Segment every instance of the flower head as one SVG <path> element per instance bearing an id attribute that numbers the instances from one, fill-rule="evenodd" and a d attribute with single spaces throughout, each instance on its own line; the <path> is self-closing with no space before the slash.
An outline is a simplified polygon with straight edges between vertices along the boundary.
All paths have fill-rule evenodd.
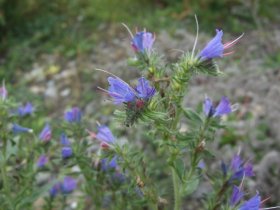
<path id="1" fill-rule="evenodd" d="M 147 52 L 149 54 L 151 52 L 153 44 L 155 40 L 155 36 L 152 33 L 144 31 L 140 31 L 142 32 L 137 32 L 133 38 L 132 37 L 131 45 L 133 49 L 136 53 L 143 53 Z"/>
<path id="2" fill-rule="evenodd" d="M 70 144 L 70 142 L 65 133 L 62 133 L 60 137 L 60 143 L 65 146 L 69 146 Z"/>
<path id="3" fill-rule="evenodd" d="M 138 84 L 135 89 L 136 89 L 137 92 L 139 97 L 144 99 L 147 100 L 153 97 L 156 91 L 154 87 L 150 86 L 149 81 L 147 80 L 143 77 L 142 77 L 138 79 Z"/>
<path id="4" fill-rule="evenodd" d="M 109 95 L 113 98 L 115 104 L 120 104 L 122 103 L 134 101 L 136 94 L 133 88 L 132 88 L 126 83 L 120 79 L 118 78 L 110 77 L 109 76 L 108 81 L 110 85 L 108 91 Z"/>
<path id="5" fill-rule="evenodd" d="M 64 147 L 63 147 L 61 151 L 62 158 L 66 159 L 67 158 L 71 157 L 73 153 L 72 150 L 72 148 L 68 146 Z"/>
<path id="6" fill-rule="evenodd" d="M 239 39 L 243 36 L 243 34 L 236 39 L 227 43 L 223 44 L 222 45 L 222 41 L 223 31 L 221 30 L 216 29 L 216 34 L 214 38 L 208 42 L 208 43 L 199 54 L 198 57 L 202 60 L 206 60 L 215 58 L 220 57 L 224 57 L 222 56 L 227 55 L 233 53 L 233 52 L 224 53 L 224 49 L 225 50 L 231 47 L 237 43 Z"/>
<path id="7" fill-rule="evenodd" d="M 103 125 L 98 127 L 98 134 L 97 132 L 96 137 L 101 143 L 101 147 L 108 147 L 110 143 L 111 144 L 115 142 L 115 138 L 110 130 L 107 126 Z"/>
<path id="8" fill-rule="evenodd" d="M 49 191 L 50 196 L 53 198 L 59 193 L 60 189 L 60 187 L 61 183 L 57 183 L 52 186 L 52 187 Z"/>
<path id="9" fill-rule="evenodd" d="M 77 184 L 77 180 L 76 180 L 73 178 L 69 176 L 66 176 L 60 186 L 61 187 L 61 191 L 65 194 L 66 194 L 70 193 L 76 189 Z"/>
<path id="10" fill-rule="evenodd" d="M 0 96 L 3 101 L 6 100 L 7 96 L 8 96 L 8 92 L 5 86 L 5 82 L 3 81 L 2 87 L 0 87 Z"/>
<path id="11" fill-rule="evenodd" d="M 51 139 L 52 135 L 52 131 L 49 125 L 50 124 L 46 124 L 42 131 L 41 132 L 39 136 L 39 139 L 44 142 L 49 142 Z"/>
<path id="12" fill-rule="evenodd" d="M 64 118 L 65 120 L 70 123 L 78 123 L 80 122 L 82 117 L 82 113 L 80 109 L 77 107 L 73 107 L 72 109 L 66 112 L 65 111 Z"/>
<path id="13" fill-rule="evenodd" d="M 239 208 L 239 210 L 259 210 L 260 208 L 261 202 L 261 198 L 258 193 L 256 195 L 247 201 L 242 204 Z"/>
<path id="14" fill-rule="evenodd" d="M 117 164 L 117 156 L 115 156 L 110 160 L 107 158 L 102 159 L 101 162 L 101 167 L 103 171 L 106 171 L 112 169 L 116 169 L 118 165 Z"/>
<path id="15" fill-rule="evenodd" d="M 243 176 L 248 177 L 250 177 L 254 175 L 253 169 L 253 165 L 249 162 L 245 162 L 245 164 L 239 155 L 235 155 L 232 160 L 231 163 L 230 168 L 232 173 L 231 180 L 235 180 L 237 179 L 239 180 L 243 178 Z"/>
<path id="16" fill-rule="evenodd" d="M 12 132 L 15 134 L 24 133 L 28 132 L 31 133 L 33 132 L 33 130 L 29 128 L 23 127 L 15 123 L 13 123 L 12 128 Z"/>
<path id="17" fill-rule="evenodd" d="M 226 115 L 232 112 L 231 105 L 229 99 L 226 97 L 222 97 L 217 107 L 214 107 L 211 99 L 207 97 L 206 98 L 203 105 L 204 112 L 207 117 L 221 117 L 222 115 Z"/>
<path id="18" fill-rule="evenodd" d="M 47 163 L 49 158 L 47 157 L 49 156 L 43 155 L 42 155 L 38 158 L 37 163 L 37 167 L 42 168 L 40 167 L 44 167 L 46 163 Z"/>
<path id="19" fill-rule="evenodd" d="M 230 200 L 230 206 L 236 206 L 243 197 L 244 195 L 243 191 L 240 191 L 242 190 L 238 187 L 234 185 L 233 188 L 232 194 Z"/>
<path id="20" fill-rule="evenodd" d="M 32 114 L 34 111 L 34 109 L 31 103 L 29 102 L 24 106 L 22 106 L 18 107 L 18 115 L 22 117 L 28 115 Z"/>

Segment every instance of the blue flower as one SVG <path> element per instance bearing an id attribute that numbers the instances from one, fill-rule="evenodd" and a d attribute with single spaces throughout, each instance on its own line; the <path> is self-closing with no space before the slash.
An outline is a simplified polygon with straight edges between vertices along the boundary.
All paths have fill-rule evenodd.
<path id="1" fill-rule="evenodd" d="M 52 131 L 49 125 L 50 124 L 46 124 L 42 131 L 41 132 L 39 136 L 39 139 L 44 142 L 49 142 L 51 139 L 52 135 Z"/>
<path id="2" fill-rule="evenodd" d="M 7 96 L 8 96 L 8 92 L 5 86 L 5 82 L 3 81 L 2 87 L 0 87 L 0 96 L 3 101 L 6 100 Z"/>
<path id="3" fill-rule="evenodd" d="M 132 88 L 126 83 L 120 79 L 118 78 L 109 77 L 108 80 L 108 81 L 110 85 L 108 91 L 109 95 L 113 98 L 115 104 L 120 104 L 122 103 L 134 101 L 136 97 L 136 93 L 134 89 Z"/>
<path id="4" fill-rule="evenodd" d="M 49 191 L 50 197 L 54 198 L 59 192 L 60 191 L 60 187 L 61 183 L 56 183 L 56 185 L 55 183 Z"/>
<path id="5" fill-rule="evenodd" d="M 62 133 L 60 137 L 60 143 L 65 146 L 69 146 L 70 144 L 70 142 L 65 133 Z"/>
<path id="6" fill-rule="evenodd" d="M 231 163 L 230 168 L 232 173 L 231 180 L 239 180 L 243 178 L 243 176 L 248 177 L 250 177 L 254 175 L 253 169 L 253 165 L 249 162 L 244 163 L 240 156 L 239 155 L 235 155 L 232 160 Z"/>
<path id="7" fill-rule="evenodd" d="M 259 210 L 260 208 L 261 202 L 261 198 L 258 193 L 256 195 L 247 201 L 242 204 L 239 208 L 239 210 Z"/>
<path id="8" fill-rule="evenodd" d="M 29 102 L 24 106 L 22 106 L 18 107 L 18 114 L 20 117 L 24 117 L 26 115 L 32 114 L 34 111 L 34 109 L 31 103 Z"/>
<path id="9" fill-rule="evenodd" d="M 239 155 L 234 155 L 234 156 L 231 161 L 231 163 L 230 165 L 226 165 L 223 161 L 221 166 L 222 170 L 224 176 L 227 176 L 228 171 L 230 171 L 230 177 L 229 181 L 237 180 L 241 180 L 244 177 L 250 177 L 254 176 L 253 167 L 253 165 L 249 162 L 244 162 Z"/>
<path id="10" fill-rule="evenodd" d="M 147 100 L 153 97 L 156 91 L 154 87 L 150 86 L 149 81 L 147 80 L 143 77 L 142 77 L 138 79 L 138 85 L 136 86 L 136 90 L 138 94 L 139 97 L 144 99 Z"/>
<path id="11" fill-rule="evenodd" d="M 200 168 L 202 170 L 206 169 L 206 166 L 204 161 L 202 160 L 200 160 L 198 164 L 198 168 Z"/>
<path id="12" fill-rule="evenodd" d="M 96 138 L 100 141 L 105 141 L 107 143 L 114 143 L 115 139 L 115 138 L 110 130 L 107 126 L 103 125 L 98 127 L 98 132 L 96 136 Z"/>
<path id="13" fill-rule="evenodd" d="M 222 44 L 222 40 L 223 32 L 224 31 L 216 29 L 216 34 L 214 38 L 208 42 L 208 43 L 199 54 L 198 56 L 202 61 L 204 60 L 211 59 L 219 57 L 223 57 L 224 55 L 228 55 L 232 53 L 234 52 L 232 52 L 224 53 L 224 50 L 231 47 L 235 44 L 236 44 L 239 39 L 243 36 L 243 34 L 236 39 L 232 41 L 225 44 Z"/>
<path id="14" fill-rule="evenodd" d="M 226 115 L 232 112 L 231 105 L 229 99 L 226 97 L 222 97 L 217 107 L 214 107 L 211 99 L 207 97 L 206 98 L 203 105 L 204 112 L 207 117 L 219 117 L 223 115 Z"/>
<path id="15" fill-rule="evenodd" d="M 112 169 L 116 169 L 118 165 L 117 164 L 117 156 L 115 156 L 110 160 L 107 158 L 102 159 L 101 162 L 101 167 L 103 171 L 106 171 Z"/>
<path id="16" fill-rule="evenodd" d="M 61 151 L 62 158 L 65 158 L 63 159 L 71 157 L 73 153 L 72 150 L 72 148 L 70 147 L 63 147 Z"/>
<path id="17" fill-rule="evenodd" d="M 65 111 L 64 118 L 65 120 L 70 123 L 77 123 L 81 122 L 82 114 L 82 113 L 78 107 L 73 107 L 72 109 L 66 112 Z"/>
<path id="18" fill-rule="evenodd" d="M 131 45 L 133 49 L 136 53 L 143 53 L 147 52 L 149 54 L 151 51 L 153 44 L 155 40 L 155 35 L 154 37 L 152 33 L 149 32 L 144 31 L 140 32 L 137 32 L 135 36 L 133 38 L 131 42 Z"/>
<path id="19" fill-rule="evenodd" d="M 114 182 L 120 183 L 124 183 L 126 179 L 125 175 L 117 171 L 113 174 L 112 178 Z"/>
<path id="20" fill-rule="evenodd" d="M 44 155 L 42 155 L 38 158 L 37 163 L 37 167 L 39 167 L 40 168 L 45 166 L 45 165 L 48 161 L 48 156 Z"/>
<path id="21" fill-rule="evenodd" d="M 77 180 L 76 180 L 73 178 L 69 176 L 66 176 L 60 186 L 61 188 L 62 193 L 66 194 L 70 193 L 76 189 L 77 184 Z"/>
<path id="22" fill-rule="evenodd" d="M 15 134 L 24 133 L 28 132 L 31 133 L 33 132 L 33 130 L 29 128 L 23 127 L 15 123 L 13 123 L 12 128 L 12 132 Z"/>
<path id="23" fill-rule="evenodd" d="M 234 207 L 235 206 L 239 203 L 239 201 L 243 198 L 244 194 L 239 187 L 238 187 L 234 185 L 233 187 L 233 191 L 230 199 L 230 206 Z"/>

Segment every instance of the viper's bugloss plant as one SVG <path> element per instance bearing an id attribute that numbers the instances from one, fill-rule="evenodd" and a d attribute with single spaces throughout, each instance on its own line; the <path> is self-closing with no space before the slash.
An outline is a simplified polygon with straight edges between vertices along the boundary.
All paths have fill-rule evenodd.
<path id="1" fill-rule="evenodd" d="M 215 159 L 223 159 L 210 150 L 212 142 L 217 141 L 216 132 L 225 127 L 229 115 L 234 115 L 235 107 L 225 95 L 217 102 L 207 97 L 198 104 L 200 108 L 189 107 L 183 102 L 187 95 L 191 79 L 198 74 L 205 74 L 209 76 L 218 76 L 222 73 L 215 62 L 215 58 L 221 58 L 232 53 L 225 51 L 238 42 L 242 36 L 226 44 L 222 43 L 223 30 L 216 30 L 217 34 L 201 51 L 195 50 L 198 39 L 198 33 L 191 52 L 185 52 L 175 61 L 164 61 L 154 47 L 155 35 L 145 30 L 133 35 L 125 24 L 131 36 L 132 54 L 127 64 L 139 69 L 140 78 L 123 79 L 105 70 L 101 70 L 107 78 L 109 86 L 100 88 L 115 109 L 114 114 L 117 124 L 109 120 L 102 124 L 93 116 L 87 116 L 83 108 L 74 107 L 61 114 L 56 120 L 46 119 L 34 110 L 34 105 L 30 101 L 24 105 L 9 95 L 4 82 L 0 88 L 0 145 L 1 149 L 0 158 L 0 210 L 35 209 L 38 203 L 42 203 L 41 209 L 47 210 L 58 209 L 96 209 L 121 210 L 128 209 L 172 210 L 190 209 L 189 198 L 200 186 L 201 181 L 207 181 L 211 187 L 201 201 L 197 201 L 202 207 L 198 209 L 219 210 L 259 210 L 262 203 L 259 193 L 252 197 L 246 192 L 246 181 L 255 175 L 252 162 L 244 160 L 240 153 L 233 156 L 231 160 L 222 160 L 221 168 L 208 167 L 208 163 Z M 43 126 L 42 122 L 49 122 Z"/>

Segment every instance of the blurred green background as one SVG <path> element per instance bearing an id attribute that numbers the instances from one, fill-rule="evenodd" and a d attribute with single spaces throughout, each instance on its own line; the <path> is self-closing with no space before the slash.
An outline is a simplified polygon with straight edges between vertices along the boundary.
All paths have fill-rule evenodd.
<path id="1" fill-rule="evenodd" d="M 129 25 L 148 28 L 152 31 L 162 30 L 163 29 L 171 31 L 177 27 L 186 27 L 190 22 L 193 23 L 193 15 L 198 14 L 201 29 L 211 31 L 216 27 L 221 27 L 232 32 L 241 32 L 249 29 L 260 28 L 265 24 L 276 24 L 279 19 L 280 0 L 268 0 L 264 1 L 256 0 L 199 0 L 124 0 L 120 1 L 116 0 L 58 0 L 54 1 L 40 0 L 0 0 L 0 57 L 1 61 L 0 74 L 0 79 L 4 79 L 11 81 L 16 81 L 15 72 L 29 69 L 32 62 L 37 59 L 40 54 L 45 53 L 49 53 L 58 55 L 71 60 L 73 57 L 85 55 L 94 48 L 94 44 L 99 40 L 98 30 L 106 28 L 115 23 L 119 24 L 123 22 Z"/>

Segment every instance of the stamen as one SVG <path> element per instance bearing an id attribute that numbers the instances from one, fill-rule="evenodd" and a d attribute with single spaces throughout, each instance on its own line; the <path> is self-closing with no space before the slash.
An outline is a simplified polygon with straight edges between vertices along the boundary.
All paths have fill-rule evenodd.
<path id="1" fill-rule="evenodd" d="M 279 208 L 280 210 L 280 206 L 276 206 L 274 207 L 262 208 L 259 210 L 265 210 L 274 209 L 278 209 Z"/>
<path id="2" fill-rule="evenodd" d="M 134 37 L 131 31 L 127 25 L 123 23 L 121 23 L 126 29 L 133 40 L 133 36 Z"/>
<path id="3" fill-rule="evenodd" d="M 232 41 L 224 44 L 223 47 L 224 45 L 224 49 L 226 49 L 232 46 L 237 42 L 243 37 L 244 33 L 242 33 L 239 37 Z"/>
<path id="4" fill-rule="evenodd" d="M 117 78 L 127 85 L 128 85 L 128 86 L 132 91 L 133 92 L 137 95 L 136 91 L 127 83 L 119 77 L 110 72 L 109 72 L 105 70 L 96 68 L 96 69 L 93 70 L 104 72 Z M 98 88 L 101 89 L 102 91 L 102 88 Z M 108 92 L 107 90 L 106 92 Z"/>
<path id="5" fill-rule="evenodd" d="M 223 53 L 223 56 L 227 56 L 232 54 L 236 51 L 230 51 L 232 52 Z"/>
<path id="6" fill-rule="evenodd" d="M 191 57 L 193 58 L 195 49 L 197 44 L 199 30 L 199 26 L 198 21 L 196 14 L 195 14 L 196 28 L 197 29 L 196 32 L 196 36 L 194 44 L 192 51 Z"/>

